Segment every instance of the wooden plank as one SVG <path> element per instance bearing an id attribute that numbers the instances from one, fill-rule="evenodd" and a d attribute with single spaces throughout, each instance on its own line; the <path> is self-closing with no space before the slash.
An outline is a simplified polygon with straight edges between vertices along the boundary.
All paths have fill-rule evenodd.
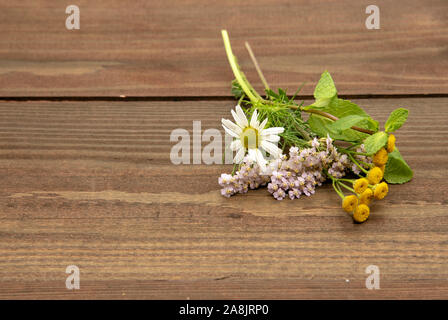
<path id="1" fill-rule="evenodd" d="M 121 95 L 156 96 L 230 96 L 229 84 L 233 77 L 224 52 L 220 31 L 223 27 L 229 30 L 234 50 L 249 78 L 261 89 L 257 77 L 244 46 L 244 41 L 249 41 L 269 82 L 273 85 L 288 88 L 291 94 L 305 81 L 304 94 L 310 94 L 321 73 L 326 69 L 332 73 L 340 92 L 344 94 L 409 94 L 448 93 L 448 58 L 446 46 L 448 38 L 448 2 L 444 0 L 410 0 L 404 2 L 378 0 L 374 3 L 380 7 L 381 30 L 367 30 L 365 26 L 365 8 L 372 3 L 366 0 L 320 1 L 297 0 L 293 1 L 213 1 L 200 0 L 190 1 L 170 0 L 161 2 L 135 1 L 128 3 L 116 0 L 104 1 L 77 0 L 81 13 L 81 29 L 68 31 L 65 27 L 65 3 L 45 0 L 30 0 L 15 2 L 2 0 L 0 18 L 0 96 L 117 96 Z"/>
<path id="2" fill-rule="evenodd" d="M 415 171 L 414 181 L 404 185 L 393 185 L 387 198 L 373 206 L 370 221 L 361 225 L 353 224 L 340 207 L 340 202 L 329 186 L 323 186 L 309 199 L 275 201 L 264 188 L 227 199 L 219 196 L 218 174 L 232 170 L 230 165 L 172 165 L 168 153 L 174 143 L 169 140 L 170 131 L 178 127 L 191 131 L 193 120 L 202 120 L 202 128 L 220 128 L 220 117 L 228 117 L 233 103 L 228 101 L 158 102 L 0 102 L 0 255 L 0 298 L 192 298 L 262 299 L 329 298 L 448 298 L 448 284 L 447 155 L 447 98 L 421 99 L 373 99 L 356 101 L 383 124 L 390 111 L 399 106 L 410 108 L 409 122 L 396 134 L 400 150 Z M 75 292 L 65 289 L 65 267 L 76 264 L 81 271 L 81 289 Z M 381 273 L 380 290 L 366 290 L 365 267 L 377 264 Z"/>

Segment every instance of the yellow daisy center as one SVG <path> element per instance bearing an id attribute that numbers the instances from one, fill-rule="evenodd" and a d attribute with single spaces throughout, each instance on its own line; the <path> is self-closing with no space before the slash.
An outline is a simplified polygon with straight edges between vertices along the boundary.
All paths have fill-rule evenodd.
<path id="1" fill-rule="evenodd" d="M 246 149 L 257 149 L 259 146 L 259 134 L 258 130 L 252 127 L 249 126 L 245 128 L 244 129 L 240 136 L 240 139 L 243 145 Z"/>

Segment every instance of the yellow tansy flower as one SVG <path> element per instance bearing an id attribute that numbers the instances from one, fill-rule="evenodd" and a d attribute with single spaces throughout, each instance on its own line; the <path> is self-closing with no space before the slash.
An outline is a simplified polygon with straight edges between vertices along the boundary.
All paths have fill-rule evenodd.
<path id="1" fill-rule="evenodd" d="M 380 200 L 384 198 L 388 193 L 388 186 L 386 182 L 383 182 L 375 186 L 374 191 L 374 195 L 375 199 Z"/>
<path id="2" fill-rule="evenodd" d="M 353 211 L 356 207 L 358 204 L 358 198 L 354 195 L 350 195 L 345 197 L 344 198 L 342 204 L 342 208 L 347 212 L 349 213 Z"/>
<path id="3" fill-rule="evenodd" d="M 367 188 L 360 196 L 360 204 L 362 204 L 369 205 L 373 199 L 374 198 L 374 194 L 372 190 L 369 188 Z"/>
<path id="4" fill-rule="evenodd" d="M 381 165 L 383 166 L 377 166 L 382 170 L 383 174 L 383 176 L 385 171 L 386 165 Z"/>
<path id="5" fill-rule="evenodd" d="M 388 138 L 387 144 L 387 148 L 386 149 L 388 153 L 390 153 L 394 151 L 395 147 L 396 138 L 395 137 L 393 134 L 390 134 Z"/>
<path id="6" fill-rule="evenodd" d="M 361 223 L 367 220 L 369 216 L 370 212 L 370 210 L 368 206 L 364 204 L 359 204 L 361 205 L 357 206 L 355 210 L 353 215 L 353 219 L 357 222 Z"/>
<path id="7" fill-rule="evenodd" d="M 356 193 L 361 194 L 368 188 L 369 181 L 365 178 L 361 178 L 354 181 L 353 186 Z"/>
<path id="8" fill-rule="evenodd" d="M 383 171 L 378 167 L 372 167 L 374 168 L 370 169 L 367 175 L 367 178 L 370 183 L 370 184 L 374 185 L 379 183 L 382 180 L 383 176 Z"/>
<path id="9" fill-rule="evenodd" d="M 385 148 L 381 148 L 373 157 L 373 163 L 378 166 L 385 165 L 387 162 L 388 158 L 388 154 Z"/>

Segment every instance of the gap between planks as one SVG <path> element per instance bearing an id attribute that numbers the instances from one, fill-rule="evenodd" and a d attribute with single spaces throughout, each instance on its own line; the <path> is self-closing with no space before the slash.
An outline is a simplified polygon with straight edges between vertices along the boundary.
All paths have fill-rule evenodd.
<path id="1" fill-rule="evenodd" d="M 0 97 L 0 101 L 119 101 L 123 102 L 130 101 L 224 101 L 235 100 L 234 96 L 53 96 L 31 96 L 27 97 L 11 96 L 6 96 L 4 97 Z M 448 93 L 429 93 L 427 94 L 369 94 L 347 95 L 338 95 L 339 98 L 350 100 L 357 99 L 400 99 L 435 98 L 448 98 Z M 311 95 L 296 96 L 296 100 L 310 100 L 315 98 Z M 289 95 L 290 99 L 293 96 Z"/>

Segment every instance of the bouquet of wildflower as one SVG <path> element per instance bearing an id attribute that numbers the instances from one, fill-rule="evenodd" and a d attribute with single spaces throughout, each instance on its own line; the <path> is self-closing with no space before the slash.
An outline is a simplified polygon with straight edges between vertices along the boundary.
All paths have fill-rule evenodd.
<path id="1" fill-rule="evenodd" d="M 228 59 L 236 79 L 232 83 L 232 92 L 239 101 L 235 109 L 230 111 L 234 121 L 222 118 L 222 124 L 225 132 L 234 138 L 230 149 L 237 152 L 233 160 L 235 164 L 232 174 L 222 174 L 218 181 L 222 188 L 221 194 L 227 197 L 265 186 L 275 199 L 281 200 L 287 197 L 294 199 L 314 194 L 316 187 L 327 181 L 331 183 L 336 193 L 341 199 L 343 209 L 353 217 L 354 221 L 361 223 L 367 220 L 370 214 L 369 206 L 374 199 L 382 201 L 388 193 L 388 183 L 397 184 L 408 182 L 412 178 L 413 172 L 402 157 L 395 144 L 395 137 L 392 133 L 403 125 L 407 119 L 408 110 L 399 107 L 390 114 L 383 131 L 379 130 L 379 123 L 373 119 L 361 108 L 353 102 L 338 98 L 336 88 L 330 75 L 326 70 L 322 75 L 314 91 L 315 102 L 307 106 L 295 103 L 295 98 L 300 89 L 292 97 L 288 97 L 285 90 L 280 89 L 276 92 L 270 89 L 248 44 L 246 46 L 265 88 L 264 98 L 253 88 L 241 70 L 232 51 L 227 32 L 223 29 L 222 34 Z M 310 114 L 306 121 L 302 118 L 303 113 Z"/>

